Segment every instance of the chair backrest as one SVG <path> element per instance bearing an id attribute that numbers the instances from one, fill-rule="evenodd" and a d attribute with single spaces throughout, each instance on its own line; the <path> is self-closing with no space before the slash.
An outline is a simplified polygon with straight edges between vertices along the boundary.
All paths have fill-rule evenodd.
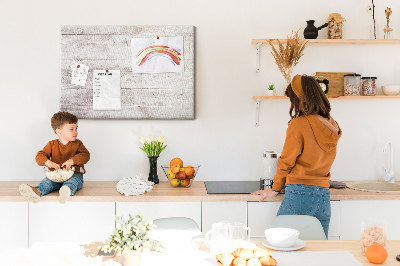
<path id="1" fill-rule="evenodd" d="M 270 227 L 272 228 L 281 227 L 292 228 L 300 231 L 300 235 L 299 238 L 303 240 L 326 240 L 326 236 L 324 232 L 323 228 L 319 220 L 313 216 L 303 215 L 280 215 L 275 218 Z"/>
<path id="2" fill-rule="evenodd" d="M 184 217 L 171 217 L 167 218 L 161 218 L 153 220 L 153 224 L 157 225 L 156 226 L 156 230 L 180 230 L 185 231 L 192 234 L 193 236 L 202 235 L 200 228 L 194 220 L 190 218 Z"/>

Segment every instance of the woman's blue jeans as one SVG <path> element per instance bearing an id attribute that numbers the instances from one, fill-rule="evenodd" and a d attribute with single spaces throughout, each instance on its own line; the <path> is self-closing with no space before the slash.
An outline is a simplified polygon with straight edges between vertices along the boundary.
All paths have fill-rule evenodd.
<path id="1" fill-rule="evenodd" d="M 321 187 L 308 185 L 293 184 L 291 185 L 286 185 L 285 191 L 284 198 L 280 207 L 278 211 L 277 215 L 307 215 L 316 217 L 320 221 L 325 233 L 328 240 L 328 233 L 330 220 L 331 216 L 330 193 L 329 188 L 325 187 Z"/>
<path id="2" fill-rule="evenodd" d="M 83 184 L 83 175 L 79 173 L 74 173 L 71 178 L 66 181 L 62 183 L 57 183 L 50 180 L 47 177 L 42 180 L 36 188 L 38 189 L 41 194 L 41 196 L 48 194 L 53 191 L 58 190 L 63 186 L 67 186 L 69 187 L 71 191 L 71 195 L 74 195 L 76 191 L 82 188 Z"/>

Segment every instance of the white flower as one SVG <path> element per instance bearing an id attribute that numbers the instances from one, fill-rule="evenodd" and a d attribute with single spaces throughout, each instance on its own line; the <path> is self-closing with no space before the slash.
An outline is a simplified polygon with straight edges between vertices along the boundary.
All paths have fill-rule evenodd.
<path id="1" fill-rule="evenodd" d="M 154 137 L 152 136 L 150 136 L 150 142 L 154 141 Z"/>
<path id="2" fill-rule="evenodd" d="M 154 140 L 155 142 L 159 142 L 159 137 L 155 137 Z"/>
<path id="3" fill-rule="evenodd" d="M 151 142 L 150 138 L 147 138 L 146 141 L 147 143 L 151 143 Z"/>
<path id="4" fill-rule="evenodd" d="M 140 144 L 145 144 L 146 142 L 146 138 L 142 136 L 139 141 L 142 143 Z"/>
<path id="5" fill-rule="evenodd" d="M 166 137 L 161 135 L 159 137 L 159 142 L 164 143 L 166 141 Z"/>

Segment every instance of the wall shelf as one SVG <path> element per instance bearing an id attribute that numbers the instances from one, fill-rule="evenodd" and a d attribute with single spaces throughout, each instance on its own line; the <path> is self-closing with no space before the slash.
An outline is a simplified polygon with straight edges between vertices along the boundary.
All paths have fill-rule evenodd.
<path id="1" fill-rule="evenodd" d="M 262 100 L 271 99 L 269 100 L 282 99 L 288 100 L 289 98 L 286 96 L 253 96 L 252 98 L 257 101 L 256 102 L 256 107 L 255 126 L 259 126 L 259 119 L 260 101 Z M 364 100 L 371 99 L 386 99 L 391 98 L 400 99 L 400 96 L 390 96 L 380 95 L 376 95 L 374 96 L 327 96 L 328 98 L 333 99 L 333 98 L 340 99 L 366 99 Z"/>
<path id="2" fill-rule="evenodd" d="M 358 44 L 356 45 L 365 44 L 398 44 L 400 43 L 400 39 L 300 39 L 303 40 L 308 40 L 308 44 L 327 44 L 331 45 L 333 44 L 337 45 L 342 44 Z M 251 45 L 256 45 L 260 43 L 262 44 L 266 44 L 270 41 L 275 44 L 278 40 L 282 43 L 286 43 L 286 39 L 252 39 Z"/>

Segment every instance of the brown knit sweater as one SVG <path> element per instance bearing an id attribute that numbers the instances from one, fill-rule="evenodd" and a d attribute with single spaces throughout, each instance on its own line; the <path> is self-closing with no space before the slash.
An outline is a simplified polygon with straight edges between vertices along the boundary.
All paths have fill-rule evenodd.
<path id="1" fill-rule="evenodd" d="M 273 189 L 277 191 L 281 191 L 286 184 L 301 184 L 325 187 L 329 187 L 330 170 L 336 156 L 337 143 L 342 134 L 342 132 L 336 122 L 332 118 L 330 122 L 334 121 L 334 126 L 328 124 L 324 125 L 317 117 L 313 115 L 302 117 L 292 119 L 287 130 L 285 143 L 281 155 L 278 159 L 277 166 L 277 171 L 273 181 Z M 339 128 L 337 133 L 333 128 Z"/>
<path id="2" fill-rule="evenodd" d="M 60 166 L 66 161 L 72 158 L 74 165 L 76 173 L 80 173 L 80 169 L 84 164 L 88 162 L 90 158 L 90 154 L 81 141 L 77 139 L 75 141 L 71 141 L 64 145 L 57 139 L 49 141 L 47 145 L 42 150 L 37 153 L 36 157 L 36 161 L 39 166 L 45 166 L 45 161 L 49 160 L 60 165 Z"/>

